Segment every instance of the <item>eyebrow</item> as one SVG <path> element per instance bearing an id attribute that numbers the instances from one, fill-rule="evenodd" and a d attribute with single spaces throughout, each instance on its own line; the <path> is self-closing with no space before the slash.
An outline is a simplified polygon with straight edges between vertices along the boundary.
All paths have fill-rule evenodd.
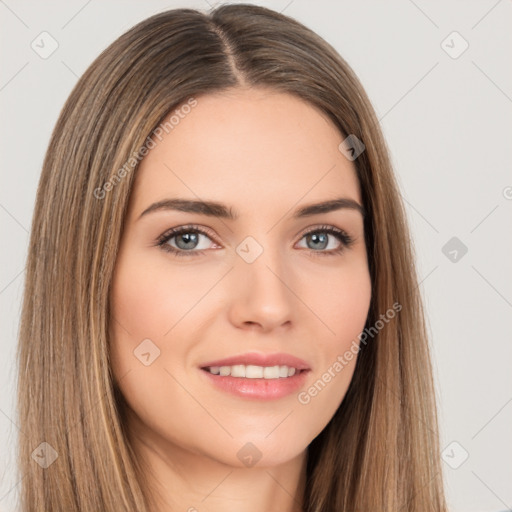
<path id="1" fill-rule="evenodd" d="M 239 217 L 238 213 L 226 205 L 218 202 L 172 198 L 173 199 L 165 199 L 152 204 L 141 213 L 140 218 L 152 212 L 167 210 L 172 210 L 191 213 L 196 213 L 208 216 L 231 220 L 235 220 Z M 298 209 L 294 215 L 294 218 L 302 218 L 343 209 L 356 210 L 365 218 L 365 208 L 352 198 L 339 198 L 335 199 L 313 204 L 306 205 Z"/>

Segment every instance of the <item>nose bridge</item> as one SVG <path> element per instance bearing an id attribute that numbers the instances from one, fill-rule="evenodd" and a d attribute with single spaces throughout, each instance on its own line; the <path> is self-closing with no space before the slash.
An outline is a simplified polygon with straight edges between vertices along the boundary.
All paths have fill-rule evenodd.
<path id="1" fill-rule="evenodd" d="M 288 283 L 291 273 L 286 271 L 286 263 L 281 249 L 276 243 L 272 243 L 272 236 L 259 236 L 259 240 L 251 236 L 246 237 L 236 248 L 235 271 L 232 278 L 234 308 L 239 322 L 259 323 L 268 327 L 272 325 L 279 325 L 291 319 L 294 302 L 293 294 L 290 289 L 292 284 Z"/>

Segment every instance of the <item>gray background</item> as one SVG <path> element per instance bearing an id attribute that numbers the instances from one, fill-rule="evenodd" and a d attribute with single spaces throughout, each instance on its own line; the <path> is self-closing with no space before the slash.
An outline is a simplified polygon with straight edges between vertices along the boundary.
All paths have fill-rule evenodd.
<path id="1" fill-rule="evenodd" d="M 374 104 L 388 142 L 415 241 L 421 289 L 425 301 L 431 338 L 440 417 L 444 476 L 451 511 L 494 511 L 512 509 L 512 336 L 512 267 L 512 180 L 511 165 L 512 59 L 511 0 L 445 1 L 410 0 L 341 2 L 293 0 L 253 2 L 279 10 L 305 23 L 332 44 L 356 71 Z M 0 377 L 0 511 L 15 512 L 19 482 L 14 473 L 15 442 L 19 433 L 14 414 L 16 377 L 15 353 L 27 244 L 37 183 L 50 134 L 63 104 L 77 80 L 100 51 L 137 22 L 157 12 L 176 7 L 210 8 L 207 2 L 119 1 L 56 1 L 48 2 L 0 0 L 2 65 L 0 78 L 1 140 L 0 234 L 1 238 L 0 309 L 2 315 Z M 30 46 L 45 30 L 59 43 L 56 51 L 44 60 Z"/>

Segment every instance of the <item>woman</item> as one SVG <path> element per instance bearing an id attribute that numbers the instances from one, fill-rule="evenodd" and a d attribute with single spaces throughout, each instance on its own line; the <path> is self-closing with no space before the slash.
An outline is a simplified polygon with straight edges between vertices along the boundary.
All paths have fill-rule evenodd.
<path id="1" fill-rule="evenodd" d="M 139 23 L 105 50 L 78 81 L 58 120 L 45 158 L 34 214 L 21 325 L 19 355 L 20 448 L 23 511 L 166 511 L 183 510 L 308 511 L 446 511 L 442 485 L 435 401 L 427 336 L 404 212 L 378 122 L 358 79 L 334 49 L 302 24 L 266 8 L 230 4 L 207 14 L 188 9 L 164 12 Z"/>

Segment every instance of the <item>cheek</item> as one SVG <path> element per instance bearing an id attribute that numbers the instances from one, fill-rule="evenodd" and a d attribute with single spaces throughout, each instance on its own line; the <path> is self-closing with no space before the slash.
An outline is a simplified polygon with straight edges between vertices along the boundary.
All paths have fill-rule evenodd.
<path id="1" fill-rule="evenodd" d="M 325 270 L 315 276 L 308 275 L 302 279 L 301 293 L 312 312 L 317 316 L 319 339 L 325 352 L 332 355 L 332 351 L 341 349 L 354 338 L 358 336 L 363 329 L 368 314 L 372 293 L 370 275 L 364 258 L 354 258 L 334 271 L 329 270 L 328 274 Z"/>
<path id="2" fill-rule="evenodd" d="M 138 254 L 134 251 L 128 257 L 118 259 L 116 274 L 113 282 L 111 298 L 111 311 L 118 328 L 122 328 L 136 339 L 141 337 L 148 338 L 162 339 L 194 306 L 215 281 L 215 276 L 204 275 L 204 272 L 192 272 L 181 269 L 177 266 L 171 273 L 169 261 L 164 257 L 151 260 L 144 253 Z"/>
<path id="3" fill-rule="evenodd" d="M 150 431 L 159 432 L 162 436 L 186 444 L 191 435 L 190 421 L 194 420 L 200 426 L 204 421 L 204 411 L 194 407 L 195 403 L 180 385 L 187 377 L 180 365 L 187 357 L 187 339 L 179 336 L 180 321 L 198 298 L 198 290 L 193 288 L 199 283 L 191 283 L 190 276 L 180 271 L 171 273 L 156 260 L 147 265 L 148 258 L 140 256 L 133 249 L 130 254 L 120 253 L 116 266 L 111 292 L 110 353 L 112 369 L 115 379 L 128 406 Z M 187 421 L 182 414 L 175 414 L 176 410 L 187 411 Z M 176 330 L 169 333 L 176 324 Z M 201 432 L 194 432 L 197 438 Z M 172 338 L 172 351 L 169 343 Z M 172 361 L 180 361 L 173 365 Z"/>
<path id="4" fill-rule="evenodd" d="M 172 368 L 173 372 L 182 372 L 180 367 L 186 360 L 192 342 L 186 334 L 193 332 L 198 323 L 190 323 L 208 302 L 200 300 L 220 277 L 207 269 L 200 271 L 185 271 L 176 264 L 174 270 L 166 257 L 148 258 L 148 254 L 131 249 L 128 251 L 120 251 L 112 284 L 110 300 L 110 352 L 113 372 L 118 382 L 123 379 L 122 386 L 128 386 L 124 394 L 132 398 L 139 397 L 142 404 L 144 396 L 152 396 L 152 401 L 162 398 L 163 383 L 168 383 L 169 375 L 165 372 L 165 368 Z M 135 382 L 138 378 L 140 382 L 130 390 L 128 381 Z M 155 404 L 156 410 L 162 410 L 159 404 Z"/>
<path id="5" fill-rule="evenodd" d="M 371 297 L 371 285 L 368 279 L 358 276 L 346 276 L 344 279 L 334 280 L 328 292 L 324 294 L 320 300 L 323 302 L 322 309 L 331 329 L 335 332 L 337 337 L 344 339 L 348 333 L 351 333 L 360 326 L 362 331 L 367 316 Z"/>
<path id="6" fill-rule="evenodd" d="M 308 306 L 318 317 L 318 334 L 314 342 L 319 356 L 317 366 L 307 385 L 297 396 L 302 412 L 316 418 L 316 421 L 311 423 L 311 435 L 317 435 L 330 420 L 343 400 L 352 379 L 356 364 L 359 350 L 359 337 L 365 326 L 371 299 L 371 281 L 367 267 L 360 260 L 358 264 L 348 265 L 339 272 L 329 274 L 329 279 L 324 279 L 325 286 L 311 289 L 312 280 L 308 280 Z"/>
<path id="7" fill-rule="evenodd" d="M 173 318 L 162 314 L 163 307 L 168 312 L 174 310 L 163 301 L 162 292 L 165 284 L 153 267 L 146 262 L 133 251 L 129 253 L 121 248 L 117 262 L 110 295 L 110 349 L 113 371 L 117 379 L 132 380 L 134 374 L 139 372 L 147 360 L 155 361 L 150 367 L 156 366 L 159 361 L 162 335 L 172 326 Z M 151 385 L 151 379 L 146 376 L 143 381 L 144 385 Z M 124 379 L 126 373 L 131 373 L 130 378 Z M 150 352 L 149 356 L 141 356 Z M 143 351 L 138 347 L 145 347 Z"/>

